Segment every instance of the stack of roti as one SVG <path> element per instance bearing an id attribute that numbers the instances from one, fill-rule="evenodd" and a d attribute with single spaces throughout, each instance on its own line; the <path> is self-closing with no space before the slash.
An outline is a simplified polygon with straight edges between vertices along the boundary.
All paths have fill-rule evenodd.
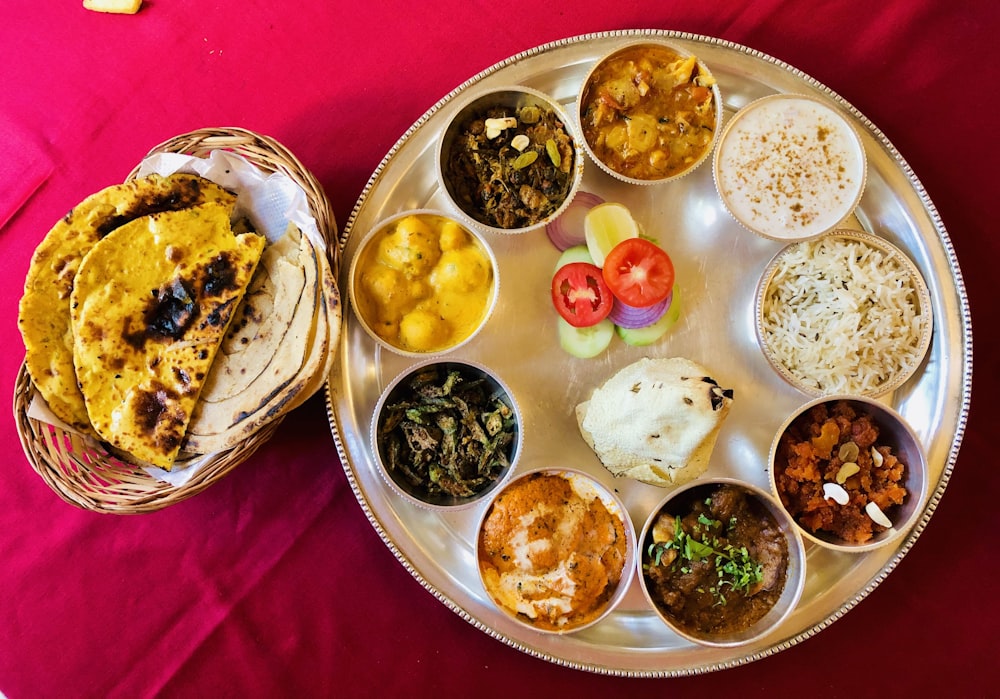
<path id="1" fill-rule="evenodd" d="M 645 358 L 623 368 L 595 390 L 590 399 L 577 406 L 576 413 L 581 435 L 611 473 L 662 487 L 677 486 L 695 479 L 706 471 L 719 433 L 733 403 L 733 390 L 721 388 L 704 367 L 686 358 Z"/>
<path id="2" fill-rule="evenodd" d="M 223 341 L 188 429 L 185 448 L 194 453 L 206 453 L 231 448 L 277 417 L 298 406 L 322 386 L 331 370 L 342 318 L 339 292 L 326 255 L 292 224 L 284 237 L 265 249 L 261 264 Z"/>
<path id="3" fill-rule="evenodd" d="M 76 431 L 98 438 L 113 454 L 135 463 L 170 470 L 184 465 L 191 456 L 229 449 L 304 401 L 321 386 L 331 367 L 340 325 L 339 295 L 326 255 L 291 223 L 283 238 L 270 244 L 244 220 L 232 222 L 237 196 L 196 175 L 177 174 L 168 176 L 151 175 L 107 188 L 85 199 L 51 229 L 33 255 L 19 309 L 19 325 L 26 350 L 26 366 L 36 390 L 57 419 Z"/>

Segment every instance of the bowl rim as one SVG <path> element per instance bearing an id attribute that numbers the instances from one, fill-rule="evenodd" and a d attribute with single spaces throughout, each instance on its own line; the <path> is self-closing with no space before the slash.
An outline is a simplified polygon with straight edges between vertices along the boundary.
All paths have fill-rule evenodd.
<path id="1" fill-rule="evenodd" d="M 754 297 L 754 327 L 758 347 L 773 370 L 788 384 L 807 396 L 818 397 L 849 393 L 843 390 L 826 390 L 809 385 L 797 377 L 776 357 L 768 344 L 763 326 L 764 301 L 779 265 L 797 246 L 834 238 L 857 241 L 880 250 L 896 258 L 904 268 L 912 281 L 919 311 L 924 318 L 914 361 L 887 381 L 868 390 L 850 392 L 873 398 L 881 397 L 896 390 L 912 378 L 925 359 L 933 336 L 934 321 L 929 287 L 916 264 L 902 249 L 880 236 L 864 231 L 842 228 L 837 228 L 814 238 L 790 242 L 779 250 L 766 265 L 758 281 Z"/>
<path id="2" fill-rule="evenodd" d="M 606 485 L 596 476 L 578 468 L 552 465 L 532 467 L 514 476 L 492 493 L 476 520 L 474 553 L 477 578 L 488 602 L 507 618 L 522 627 L 546 636 L 562 636 L 576 633 L 592 627 L 604 620 L 618 607 L 630 591 L 634 574 L 637 543 L 635 526 L 622 499 L 611 487 Z M 481 532 L 486 520 L 492 511 L 494 503 L 507 490 L 525 479 L 540 475 L 552 475 L 565 478 L 571 482 L 582 481 L 592 488 L 612 514 L 618 515 L 623 524 L 626 540 L 626 552 L 622 567 L 622 573 L 615 590 L 600 613 L 589 621 L 568 628 L 554 629 L 540 628 L 505 607 L 492 595 L 483 578 L 483 570 L 480 560 Z"/>
<path id="3" fill-rule="evenodd" d="M 365 234 L 359 243 L 356 254 L 352 256 L 347 279 L 347 294 L 354 317 L 366 334 L 382 348 L 399 355 L 415 359 L 443 357 L 465 346 L 480 334 L 493 315 L 500 296 L 500 266 L 493 248 L 481 233 L 447 211 L 435 208 L 418 208 L 399 211 L 376 222 Z M 489 260 L 493 276 L 491 293 L 479 325 L 467 336 L 453 345 L 437 350 L 421 352 L 404 349 L 381 337 L 374 331 L 362 312 L 357 299 L 357 275 L 360 262 L 372 241 L 390 226 L 407 217 L 412 215 L 424 217 L 436 216 L 457 224 L 472 237 Z"/>
<path id="4" fill-rule="evenodd" d="M 518 235 L 542 229 L 566 210 L 582 185 L 586 157 L 581 150 L 582 136 L 575 121 L 563 104 L 546 92 L 521 84 L 507 84 L 496 86 L 483 86 L 473 89 L 461 100 L 456 102 L 436 141 L 434 156 L 436 181 L 449 208 L 464 225 L 473 227 L 485 233 L 501 236 Z M 569 190 L 557 209 L 544 218 L 528 226 L 516 228 L 502 228 L 479 221 L 463 209 L 452 194 L 443 163 L 449 134 L 463 112 L 480 102 L 505 93 L 521 93 L 547 105 L 558 115 L 573 143 L 574 156 L 573 171 Z"/>
<path id="5" fill-rule="evenodd" d="M 694 56 L 700 72 L 714 78 L 714 75 L 705 62 L 693 52 L 671 41 L 652 37 L 645 37 L 624 41 L 594 61 L 582 81 L 575 97 L 575 105 L 574 113 L 580 134 L 582 147 L 590 161 L 594 163 L 605 173 L 622 182 L 639 186 L 647 186 L 661 184 L 678 180 L 692 173 L 712 157 L 720 141 L 723 128 L 725 109 L 721 90 L 717 80 L 711 87 L 716 114 L 712 140 L 698 159 L 683 171 L 665 177 L 644 179 L 631 177 L 615 170 L 602 161 L 596 154 L 585 136 L 582 113 L 584 106 L 583 97 L 595 72 L 608 60 L 625 51 L 644 46 L 668 49 L 683 58 Z"/>
<path id="6" fill-rule="evenodd" d="M 637 539 L 636 572 L 644 599 L 665 626 L 682 638 L 699 645 L 720 648 L 732 647 L 750 644 L 774 632 L 795 611 L 804 590 L 806 575 L 806 546 L 799 528 L 777 498 L 765 489 L 750 482 L 735 477 L 722 476 L 716 477 L 700 478 L 673 489 L 655 505 L 647 516 Z M 733 485 L 741 488 L 755 497 L 767 508 L 785 535 L 788 546 L 789 560 L 784 589 L 780 598 L 762 619 L 745 631 L 736 634 L 719 636 L 697 634 L 679 627 L 654 603 L 643 570 L 644 553 L 642 549 L 658 516 L 668 503 L 680 495 L 699 488 L 719 487 L 723 485 Z M 774 612 L 779 603 L 785 605 L 780 611 Z"/>
<path id="7" fill-rule="evenodd" d="M 524 451 L 524 419 L 518 400 L 508 384 L 490 368 L 475 360 L 443 356 L 428 358 L 410 365 L 398 372 L 381 392 L 373 410 L 368 429 L 368 442 L 376 469 L 384 483 L 403 500 L 420 508 L 442 513 L 453 512 L 469 509 L 488 499 L 501 490 L 513 476 Z M 378 428 L 383 408 L 400 384 L 417 372 L 434 365 L 457 365 L 474 373 L 481 373 L 502 391 L 513 412 L 517 429 L 508 466 L 489 486 L 467 498 L 454 498 L 454 502 L 433 502 L 410 492 L 399 484 L 389 472 L 381 456 L 378 438 Z"/>
<path id="8" fill-rule="evenodd" d="M 765 239 L 785 243 L 799 242 L 816 238 L 840 228 L 857 208 L 867 187 L 868 173 L 868 159 L 861 134 L 854 124 L 837 109 L 817 96 L 801 93 L 773 93 L 754 99 L 736 111 L 723 128 L 717 139 L 712 166 L 713 180 L 718 197 L 731 218 L 738 223 L 741 228 Z M 726 139 L 737 124 L 744 119 L 747 114 L 769 103 L 779 101 L 803 101 L 811 102 L 833 116 L 845 126 L 852 142 L 860 153 L 861 175 L 855 196 L 850 204 L 834 224 L 825 229 L 796 236 L 778 236 L 756 228 L 736 214 L 731 207 L 720 183 L 721 159 Z"/>
<path id="9" fill-rule="evenodd" d="M 853 554 L 870 552 L 894 544 L 914 526 L 923 512 L 923 506 L 928 495 L 929 481 L 928 457 L 925 447 L 908 421 L 893 407 L 873 397 L 857 394 L 832 394 L 816 397 L 801 404 L 788 415 L 775 433 L 769 449 L 767 467 L 771 494 L 791 520 L 804 539 L 826 549 Z M 909 500 L 905 505 L 908 513 L 902 519 L 893 522 L 893 527 L 864 544 L 851 544 L 809 531 L 804 527 L 788 512 L 783 503 L 776 479 L 775 460 L 781 438 L 793 422 L 815 406 L 825 403 L 834 403 L 842 400 L 863 405 L 872 413 L 881 432 L 885 427 L 884 422 L 886 417 L 897 423 L 898 427 L 910 442 L 918 457 L 918 464 L 906 463 L 908 496 Z M 917 479 L 916 494 L 910 486 L 910 479 Z M 895 444 L 897 453 L 900 447 Z"/>

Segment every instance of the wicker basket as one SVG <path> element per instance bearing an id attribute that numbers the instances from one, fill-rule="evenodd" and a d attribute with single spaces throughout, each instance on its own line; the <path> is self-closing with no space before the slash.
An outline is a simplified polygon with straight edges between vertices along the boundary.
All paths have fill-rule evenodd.
<path id="1" fill-rule="evenodd" d="M 174 486 L 153 478 L 141 469 L 117 458 L 104 449 L 74 433 L 32 418 L 27 413 L 35 388 L 23 362 L 15 385 L 13 411 L 20 439 L 27 458 L 36 472 L 64 500 L 83 509 L 106 513 L 138 514 L 156 511 L 197 494 L 223 477 L 252 454 L 272 436 L 283 418 L 277 418 L 232 449 L 213 454 L 192 478 L 182 486 Z M 280 172 L 290 177 L 303 188 L 319 230 L 328 244 L 326 252 L 335 276 L 338 269 L 337 229 L 331 205 L 319 183 L 286 148 L 271 138 L 240 128 L 206 128 L 175 137 L 151 149 L 148 155 L 171 152 L 203 157 L 215 150 L 226 150 L 240 155 L 266 172 Z M 129 175 L 128 180 L 136 177 L 138 166 Z"/>

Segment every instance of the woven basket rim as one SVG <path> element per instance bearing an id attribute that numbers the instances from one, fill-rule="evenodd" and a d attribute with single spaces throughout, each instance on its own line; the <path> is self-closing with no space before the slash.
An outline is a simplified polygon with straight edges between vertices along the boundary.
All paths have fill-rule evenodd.
<path id="1" fill-rule="evenodd" d="M 207 456 L 205 462 L 186 484 L 176 486 L 157 480 L 138 467 L 116 458 L 94 440 L 29 416 L 28 412 L 35 390 L 26 363 L 22 361 L 14 388 L 13 411 L 19 438 L 26 458 L 45 483 L 63 500 L 82 509 L 111 514 L 139 514 L 157 511 L 201 492 L 228 474 L 271 438 L 285 417 L 279 416 L 232 448 Z M 264 171 L 284 173 L 303 188 L 319 230 L 326 243 L 326 253 L 334 278 L 338 278 L 339 258 L 336 223 L 331 204 L 318 180 L 288 149 L 274 138 L 240 127 L 211 127 L 180 134 L 153 147 L 142 159 L 160 153 L 180 153 L 202 157 L 215 150 L 226 150 L 236 153 Z M 140 164 L 127 175 L 126 181 L 136 178 Z"/>

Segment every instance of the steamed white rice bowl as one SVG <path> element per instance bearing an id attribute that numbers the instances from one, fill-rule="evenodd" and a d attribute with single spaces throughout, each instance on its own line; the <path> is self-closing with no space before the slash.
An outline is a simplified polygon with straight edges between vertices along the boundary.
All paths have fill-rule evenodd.
<path id="1" fill-rule="evenodd" d="M 804 390 L 820 394 L 845 393 L 875 395 L 903 374 L 911 372 L 923 358 L 925 333 L 929 331 L 930 318 L 922 306 L 914 273 L 898 251 L 879 248 L 852 237 L 827 236 L 791 245 L 776 261 L 774 271 L 760 301 L 760 336 L 772 361 L 779 363 Z"/>

